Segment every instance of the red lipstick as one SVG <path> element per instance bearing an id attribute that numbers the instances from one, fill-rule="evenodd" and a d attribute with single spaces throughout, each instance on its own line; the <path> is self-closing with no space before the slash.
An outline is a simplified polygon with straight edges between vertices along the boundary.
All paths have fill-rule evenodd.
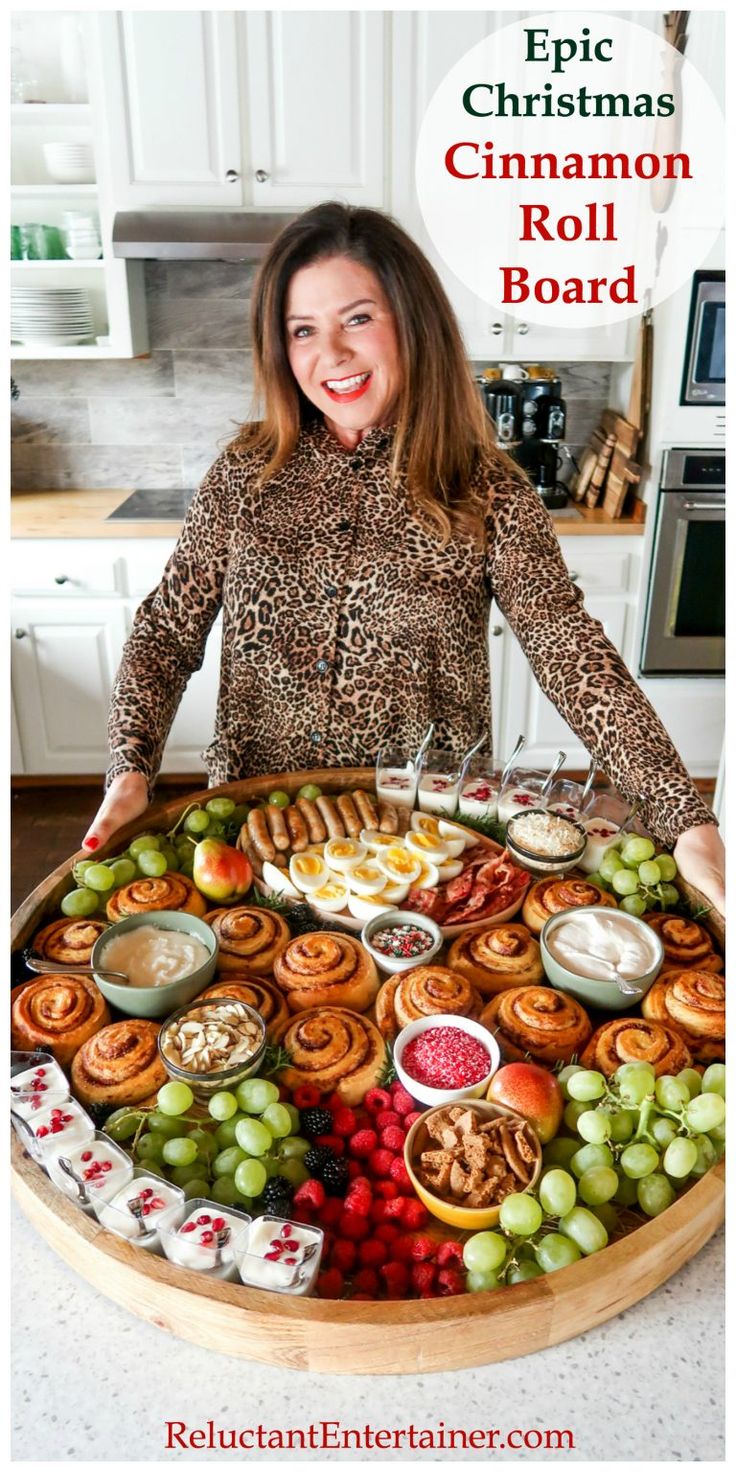
<path id="1" fill-rule="evenodd" d="M 323 381 L 321 386 L 330 399 L 335 403 L 352 403 L 363 395 L 368 388 L 372 380 L 372 372 L 369 372 L 363 383 L 354 390 L 350 392 L 336 392 L 329 387 L 327 381 Z M 357 376 L 353 374 L 346 377 L 350 378 Z"/>

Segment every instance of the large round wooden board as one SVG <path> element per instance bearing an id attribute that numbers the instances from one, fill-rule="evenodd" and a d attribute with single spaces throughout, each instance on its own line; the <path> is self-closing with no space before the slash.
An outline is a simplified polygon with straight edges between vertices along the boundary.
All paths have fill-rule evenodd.
<path id="1" fill-rule="evenodd" d="M 11 1189 L 27 1217 L 62 1258 L 105 1296 L 159 1327 L 201 1346 L 244 1358 L 322 1373 L 413 1374 L 467 1367 L 522 1356 L 573 1337 L 623 1311 L 663 1283 L 703 1246 L 724 1219 L 724 1164 L 713 1169 L 660 1216 L 598 1254 L 552 1275 L 494 1292 L 436 1300 L 375 1303 L 288 1298 L 206 1278 L 139 1249 L 103 1230 L 55 1188 L 13 1135 L 11 1154 Z M 239 801 L 259 799 L 276 786 L 292 790 L 309 780 L 335 791 L 369 782 L 369 769 L 276 774 L 193 795 L 195 800 L 226 793 Z M 68 888 L 73 858 L 56 870 L 29 896 L 13 918 L 11 937 L 14 951 L 26 945 L 45 916 L 56 912 L 60 898 Z M 146 827 L 165 828 L 181 809 L 181 800 L 152 809 L 146 817 Z M 103 855 L 119 850 L 143 826 L 141 819 L 121 831 Z"/>

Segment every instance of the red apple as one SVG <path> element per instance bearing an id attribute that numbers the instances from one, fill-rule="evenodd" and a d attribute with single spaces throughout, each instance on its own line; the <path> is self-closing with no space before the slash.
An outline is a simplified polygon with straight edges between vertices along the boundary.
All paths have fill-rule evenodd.
<path id="1" fill-rule="evenodd" d="M 243 897 L 252 884 L 253 874 L 252 867 L 246 855 L 218 838 L 205 838 L 196 845 L 194 854 L 193 877 L 196 887 L 207 898 L 222 904 Z"/>
<path id="2" fill-rule="evenodd" d="M 556 1135 L 562 1119 L 564 1104 L 563 1094 L 556 1077 L 546 1068 L 536 1063 L 519 1061 L 503 1065 L 493 1077 L 487 1091 L 487 1099 L 513 1110 L 525 1118 L 535 1130 L 544 1145 Z"/>

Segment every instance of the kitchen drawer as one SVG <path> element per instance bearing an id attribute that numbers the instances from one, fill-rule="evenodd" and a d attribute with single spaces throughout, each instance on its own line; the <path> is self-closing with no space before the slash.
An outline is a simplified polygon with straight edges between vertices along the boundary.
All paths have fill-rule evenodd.
<path id="1" fill-rule="evenodd" d="M 639 558 L 636 553 L 611 546 L 611 542 L 617 539 L 600 538 L 594 550 L 579 547 L 581 539 L 570 538 L 566 541 L 563 537 L 561 541 L 562 553 L 570 574 L 586 594 L 628 593 L 636 590 L 638 580 Z"/>
<path id="2" fill-rule="evenodd" d="M 141 600 L 159 584 L 168 559 L 175 546 L 174 540 L 166 538 L 151 538 L 141 542 L 131 541 L 128 545 L 125 558 L 126 580 L 126 592 L 129 597 Z"/>
<path id="3" fill-rule="evenodd" d="M 70 540 L 42 541 L 30 539 L 11 543 L 11 589 L 17 595 L 53 595 L 66 598 L 84 595 L 107 595 L 122 594 L 124 590 L 124 563 L 117 553 L 117 548 L 101 540 Z"/>

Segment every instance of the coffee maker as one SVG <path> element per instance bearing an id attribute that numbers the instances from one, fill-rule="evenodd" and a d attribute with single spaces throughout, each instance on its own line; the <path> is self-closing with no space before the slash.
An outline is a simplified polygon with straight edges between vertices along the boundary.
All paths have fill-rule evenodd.
<path id="1" fill-rule="evenodd" d="M 520 365 L 513 364 L 487 370 L 478 381 L 482 389 L 487 409 L 496 426 L 497 441 L 526 472 L 548 509 L 557 509 L 565 505 L 568 499 L 566 488 L 556 479 L 566 424 L 566 405 L 561 393 L 561 382 L 550 370 L 536 369 L 532 372 Z"/>

